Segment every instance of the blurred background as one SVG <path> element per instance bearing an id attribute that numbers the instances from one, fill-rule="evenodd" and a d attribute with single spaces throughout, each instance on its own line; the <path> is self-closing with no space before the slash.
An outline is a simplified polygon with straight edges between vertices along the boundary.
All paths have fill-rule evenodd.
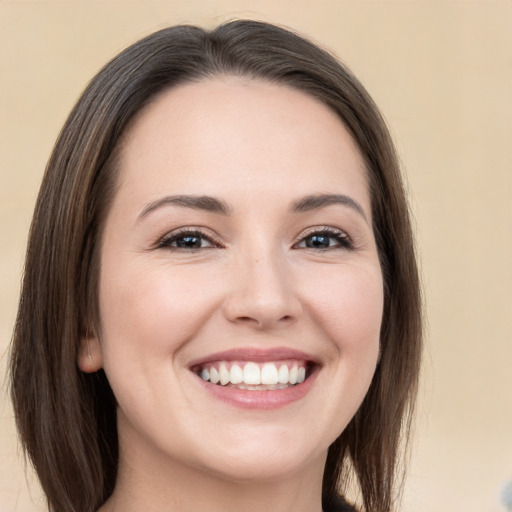
<path id="1" fill-rule="evenodd" d="M 457 1 L 453 0 L 329 0 L 191 0 L 157 1 L 72 0 L 50 1 L 0 0 L 0 382 L 0 512 L 43 512 L 44 503 L 34 475 L 26 469 L 18 446 L 5 380 L 8 346 L 15 317 L 27 234 L 37 192 L 48 156 L 63 122 L 83 88 L 104 63 L 129 44 L 155 30 L 181 22 L 211 27 L 230 18 L 248 17 L 290 26 L 333 50 L 363 82 L 381 108 L 391 128 L 406 172 L 421 258 L 428 319 L 425 358 L 413 451 L 401 512 L 504 512 L 504 488 L 512 476 L 512 0 Z"/>

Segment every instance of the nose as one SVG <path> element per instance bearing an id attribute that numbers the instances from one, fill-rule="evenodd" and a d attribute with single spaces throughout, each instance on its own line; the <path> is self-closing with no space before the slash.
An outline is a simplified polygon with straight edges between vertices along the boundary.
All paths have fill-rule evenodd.
<path id="1" fill-rule="evenodd" d="M 296 284 L 288 264 L 279 255 L 265 254 L 256 256 L 252 255 L 242 259 L 237 264 L 230 274 L 231 285 L 229 294 L 224 303 L 224 314 L 230 322 L 255 328 L 261 330 L 278 328 L 289 325 L 297 321 L 302 311 L 302 306 L 296 292 Z"/>

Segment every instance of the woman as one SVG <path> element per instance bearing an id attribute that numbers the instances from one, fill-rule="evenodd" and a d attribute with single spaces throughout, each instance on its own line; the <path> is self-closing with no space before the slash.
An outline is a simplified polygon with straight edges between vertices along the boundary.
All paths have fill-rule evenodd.
<path id="1" fill-rule="evenodd" d="M 326 511 L 349 510 L 342 497 L 354 475 L 365 511 L 390 511 L 397 492 L 399 455 L 407 436 L 418 376 L 421 339 L 420 295 L 409 216 L 395 152 L 384 123 L 370 97 L 350 72 L 324 51 L 290 31 L 254 21 L 234 21 L 209 32 L 193 27 L 174 27 L 150 35 L 116 56 L 90 83 L 65 124 L 49 162 L 36 207 L 28 246 L 26 268 L 12 351 L 12 392 L 18 428 L 25 448 L 37 472 L 52 511 L 221 510 Z"/>

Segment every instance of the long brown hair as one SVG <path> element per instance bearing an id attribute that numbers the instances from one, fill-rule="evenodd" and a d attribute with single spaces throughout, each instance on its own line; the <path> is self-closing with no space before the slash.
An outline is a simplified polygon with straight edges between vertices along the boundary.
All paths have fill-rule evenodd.
<path id="1" fill-rule="evenodd" d="M 35 467 L 52 512 L 94 512 L 113 491 L 117 472 L 118 448 L 115 399 L 103 371 L 85 375 L 76 367 L 80 338 L 99 323 L 97 294 L 101 231 L 117 182 L 116 152 L 120 138 L 135 115 L 158 93 L 175 85 L 219 75 L 237 75 L 287 85 L 314 96 L 335 111 L 350 131 L 366 163 L 371 196 L 373 227 L 384 277 L 385 299 L 381 338 L 381 357 L 369 391 L 353 420 L 329 449 L 323 484 L 323 501 L 326 508 L 345 488 L 351 474 L 357 478 L 366 512 L 390 512 L 401 479 L 401 454 L 408 435 L 417 387 L 421 346 L 421 296 L 410 221 L 399 165 L 388 130 L 372 99 L 351 72 L 327 52 L 294 33 L 266 23 L 242 20 L 226 23 L 209 32 L 193 26 L 176 26 L 155 33 L 130 46 L 105 66 L 89 84 L 64 125 L 46 169 L 35 210 L 28 243 L 24 277 L 11 354 L 11 389 L 17 424 L 24 449 Z"/>

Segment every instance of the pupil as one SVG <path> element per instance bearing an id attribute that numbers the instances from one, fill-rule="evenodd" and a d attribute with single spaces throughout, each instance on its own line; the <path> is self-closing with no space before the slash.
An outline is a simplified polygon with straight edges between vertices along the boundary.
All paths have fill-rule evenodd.
<path id="1" fill-rule="evenodd" d="M 196 236 L 184 236 L 176 240 L 177 247 L 186 248 L 190 248 L 201 247 L 201 241 L 200 237 Z"/>
<path id="2" fill-rule="evenodd" d="M 329 237 L 324 235 L 313 235 L 306 240 L 306 245 L 307 247 L 312 248 L 329 247 Z"/>

